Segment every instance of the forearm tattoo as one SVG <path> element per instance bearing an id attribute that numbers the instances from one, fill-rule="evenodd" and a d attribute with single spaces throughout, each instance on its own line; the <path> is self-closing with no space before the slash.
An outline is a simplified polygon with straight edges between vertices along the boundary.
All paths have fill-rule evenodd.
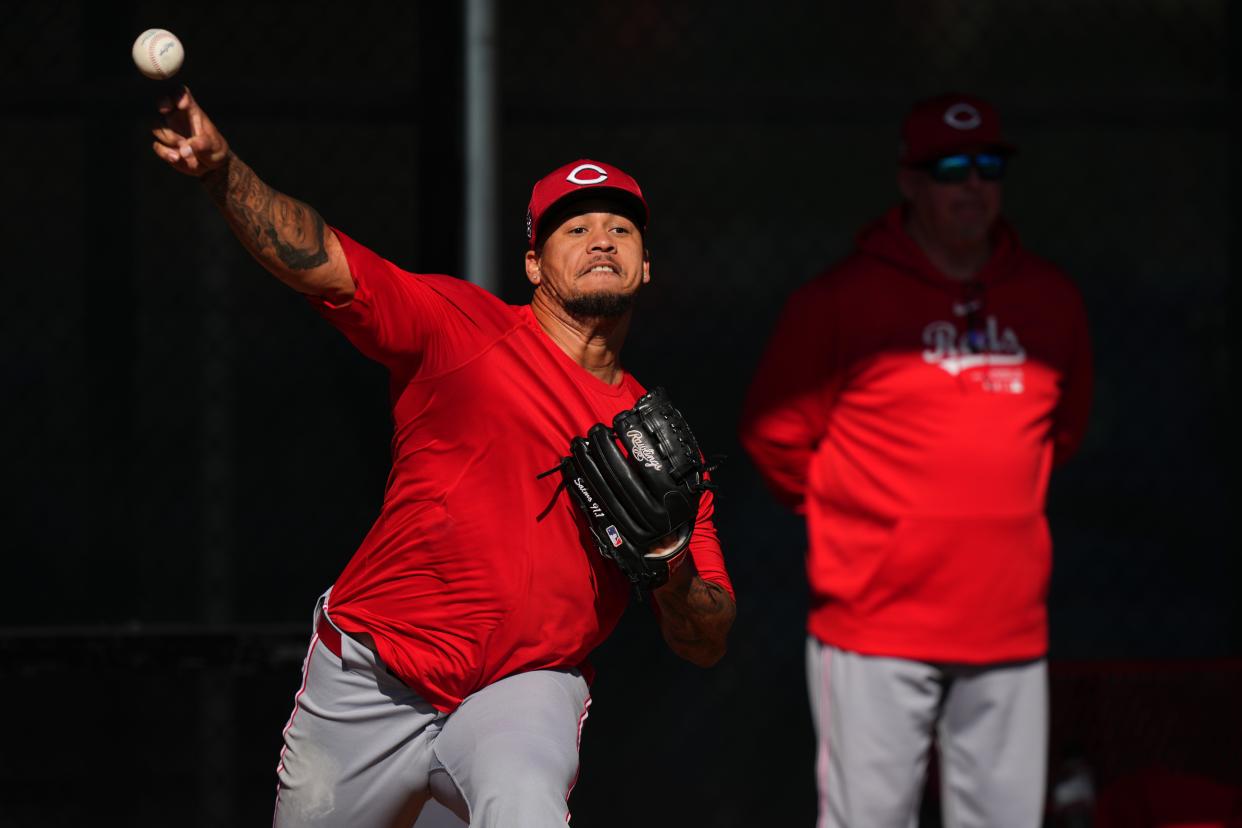
<path id="1" fill-rule="evenodd" d="M 228 161 L 223 167 L 204 176 L 203 181 L 208 193 L 238 237 L 252 254 L 267 266 L 295 271 L 310 270 L 329 261 L 324 239 L 325 224 L 321 216 L 309 205 L 278 192 L 263 182 L 244 162 L 230 153 Z"/>
<path id="2" fill-rule="evenodd" d="M 685 591 L 661 590 L 655 593 L 661 612 L 661 627 L 665 640 L 674 651 L 696 664 L 711 665 L 724 654 L 727 635 L 736 615 L 736 605 L 726 590 L 718 585 L 694 575 Z"/>

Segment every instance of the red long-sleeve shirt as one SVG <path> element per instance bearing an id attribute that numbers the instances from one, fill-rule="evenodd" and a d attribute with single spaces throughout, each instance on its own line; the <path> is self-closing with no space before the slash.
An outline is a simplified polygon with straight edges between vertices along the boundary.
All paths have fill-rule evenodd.
<path id="1" fill-rule="evenodd" d="M 1084 308 L 1078 291 L 1059 270 L 1022 249 L 1013 230 L 1002 221 L 995 232 L 993 253 L 972 287 L 941 275 L 902 228 L 901 207 L 863 230 L 852 256 L 795 292 L 784 309 L 747 396 L 741 440 L 776 496 L 808 519 L 809 632 L 834 646 L 868 654 L 970 663 L 1038 657 L 1047 651 L 1045 595 L 1052 558 L 1043 505 L 1051 467 L 1074 452 L 1085 431 L 1091 392 L 1091 356 Z M 987 340 L 982 352 L 969 350 L 965 337 L 968 320 Z"/>

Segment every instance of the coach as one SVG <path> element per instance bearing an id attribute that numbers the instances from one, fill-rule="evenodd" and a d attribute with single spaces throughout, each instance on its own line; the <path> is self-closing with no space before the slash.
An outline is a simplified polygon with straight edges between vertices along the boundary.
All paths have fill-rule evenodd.
<path id="1" fill-rule="evenodd" d="M 933 738 L 939 747 L 945 824 L 952 826 L 1039 826 L 1043 809 L 1047 754 L 1046 593 L 1052 553 L 1043 503 L 1051 469 L 1075 452 L 1086 426 L 1093 378 L 1086 318 L 1078 291 L 1059 270 L 1025 250 L 1001 213 L 1002 181 L 1013 152 L 989 103 L 968 95 L 946 95 L 916 104 L 902 125 L 897 181 L 903 201 L 860 233 L 853 254 L 794 293 L 783 312 L 748 394 L 741 435 L 746 448 L 778 498 L 807 518 L 810 601 L 807 654 L 809 695 L 818 738 L 819 826 L 906 828 L 914 823 Z"/>

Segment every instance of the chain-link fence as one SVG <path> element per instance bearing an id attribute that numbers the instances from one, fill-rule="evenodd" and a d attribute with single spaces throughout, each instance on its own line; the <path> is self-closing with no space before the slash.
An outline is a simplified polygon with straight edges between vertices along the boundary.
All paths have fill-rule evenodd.
<path id="1" fill-rule="evenodd" d="M 800 676 L 805 599 L 799 523 L 771 503 L 735 441 L 737 410 L 759 351 L 788 292 L 849 251 L 855 230 L 893 202 L 897 124 L 913 99 L 951 88 L 993 99 L 1021 150 L 1006 181 L 1007 212 L 1029 247 L 1065 268 L 1083 289 L 1093 327 L 1098 383 L 1093 425 L 1081 457 L 1055 477 L 1049 503 L 1058 561 L 1050 599 L 1054 659 L 1222 657 L 1238 653 L 1237 564 L 1225 557 L 1230 499 L 1225 418 L 1230 354 L 1227 303 L 1230 23 L 1223 0 L 793 3 L 758 6 L 648 0 L 571 6 L 542 0 L 500 7 L 502 295 L 519 303 L 530 294 L 520 267 L 525 204 L 534 179 L 574 157 L 600 157 L 634 173 L 651 202 L 653 283 L 643 297 L 624 355 L 636 376 L 673 387 L 705 445 L 727 454 L 718 519 L 742 607 L 727 661 L 705 674 L 663 653 L 653 622 L 632 612 L 603 651 L 575 809 L 580 824 L 809 824 L 814 810 L 811 738 Z M 159 824 L 187 802 L 215 803 L 180 821 L 231 825 L 265 818 L 281 724 L 297 682 L 297 657 L 238 668 L 223 656 L 195 671 L 176 667 L 176 654 L 201 650 L 201 642 L 147 634 L 171 625 L 267 631 L 265 641 L 292 647 L 319 591 L 339 572 L 374 517 L 388 468 L 387 378 L 244 255 L 194 182 L 176 177 L 150 155 L 146 125 L 155 88 L 129 65 L 128 44 L 145 27 L 172 28 L 188 48 L 184 76 L 240 154 L 271 184 L 316 206 L 327 220 L 408 269 L 457 273 L 461 255 L 461 10 L 451 3 L 217 4 L 209 8 L 56 0 L 6 5 L 0 54 L 9 293 L 3 305 L 8 593 L 0 618 L 8 630 L 97 624 L 132 632 L 120 649 L 153 654 L 142 670 L 105 667 L 71 645 L 37 671 L 5 671 L 9 708 L 27 711 L 19 737 L 0 748 L 0 795 L 28 825 L 53 800 L 61 821 L 118 807 L 131 824 Z M 651 764 L 653 754 L 685 778 L 687 800 L 653 816 L 641 796 L 618 802 L 615 774 Z M 24 663 L 31 637 L 9 635 L 6 657 Z"/>

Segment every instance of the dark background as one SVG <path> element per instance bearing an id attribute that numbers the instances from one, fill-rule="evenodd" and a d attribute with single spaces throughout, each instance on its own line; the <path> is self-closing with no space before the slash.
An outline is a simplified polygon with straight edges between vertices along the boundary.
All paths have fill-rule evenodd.
<path id="1" fill-rule="evenodd" d="M 727 453 L 717 516 L 741 606 L 727 659 L 706 673 L 668 655 L 646 611 L 631 611 L 602 651 L 573 810 L 577 825 L 812 825 L 814 812 L 813 743 L 803 689 L 802 528 L 765 494 L 734 436 L 740 397 L 780 305 L 790 291 L 847 251 L 857 228 L 892 203 L 897 124 L 914 98 L 958 88 L 991 97 L 1021 150 L 1006 181 L 1006 211 L 1027 245 L 1076 277 L 1091 316 L 1098 380 L 1092 426 L 1079 458 L 1054 477 L 1048 505 L 1057 551 L 1050 601 L 1054 688 L 1053 764 L 1082 753 L 1101 785 L 1152 762 L 1227 782 L 1241 782 L 1238 661 L 1242 646 L 1232 469 L 1230 281 L 1232 151 L 1239 138 L 1227 63 L 1238 26 L 1223 0 L 1136 0 L 730 4 L 668 0 L 570 4 L 540 1 L 499 5 L 502 296 L 525 302 L 523 217 L 531 183 L 550 169 L 583 155 L 613 162 L 637 176 L 652 206 L 653 283 L 643 297 L 624 357 L 637 377 L 670 386 L 706 448 Z M 385 375 L 245 256 L 194 181 L 172 173 L 150 153 L 147 129 L 156 88 L 131 66 L 129 44 L 145 27 L 171 28 L 187 46 L 183 77 L 241 155 L 273 186 L 315 205 L 326 219 L 409 270 L 461 273 L 462 19 L 457 3 L 103 3 L 6 3 L 0 38 L 0 134 L 5 196 L 3 338 L 4 601 L 0 602 L 0 697 L 7 722 L 0 746 L 0 824 L 51 825 L 105 817 L 124 824 L 250 825 L 269 821 L 281 727 L 291 708 L 315 598 L 335 578 L 374 517 L 385 481 L 389 434 Z M 653 788 L 678 794 L 656 808 Z"/>

